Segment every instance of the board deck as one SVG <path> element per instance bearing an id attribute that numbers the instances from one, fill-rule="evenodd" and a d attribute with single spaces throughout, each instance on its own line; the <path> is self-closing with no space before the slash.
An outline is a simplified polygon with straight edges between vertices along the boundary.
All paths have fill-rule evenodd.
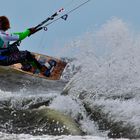
<path id="1" fill-rule="evenodd" d="M 61 76 L 61 75 L 65 68 L 67 64 L 67 63 L 59 59 L 49 56 L 35 53 L 31 53 L 34 54 L 36 59 L 40 61 L 47 62 L 52 59 L 56 61 L 57 63 L 50 75 L 49 77 L 43 76 L 45 75 L 38 73 L 40 74 L 35 74 L 31 72 L 27 71 L 23 71 L 21 68 L 22 65 L 19 63 L 15 64 L 11 66 L 12 68 L 25 74 L 27 74 L 38 77 L 43 78 L 50 80 L 59 80 Z"/>

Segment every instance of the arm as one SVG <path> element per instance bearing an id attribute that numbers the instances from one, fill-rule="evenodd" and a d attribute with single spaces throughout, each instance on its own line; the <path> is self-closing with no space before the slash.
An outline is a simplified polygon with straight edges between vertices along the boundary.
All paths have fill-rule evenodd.
<path id="1" fill-rule="evenodd" d="M 24 39 L 30 34 L 30 30 L 28 29 L 23 32 L 18 32 L 10 34 L 5 33 L 5 32 L 1 34 L 1 37 L 4 39 L 2 40 L 9 41 L 15 41 L 20 40 L 20 41 Z"/>
<path id="2" fill-rule="evenodd" d="M 19 32 L 13 33 L 13 35 L 17 35 L 18 36 L 18 40 L 20 40 L 20 41 L 24 39 L 30 34 L 30 30 L 28 29 L 23 32 Z"/>

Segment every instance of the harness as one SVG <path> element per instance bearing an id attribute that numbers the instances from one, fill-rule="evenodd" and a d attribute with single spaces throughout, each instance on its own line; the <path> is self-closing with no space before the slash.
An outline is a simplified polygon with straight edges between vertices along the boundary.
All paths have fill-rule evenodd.
<path id="1" fill-rule="evenodd" d="M 0 60 L 5 60 L 7 57 L 8 56 L 4 56 L 0 55 Z"/>
<path id="2" fill-rule="evenodd" d="M 7 58 L 8 53 L 8 49 L 4 48 L 0 48 L 0 60 L 5 60 L 3 59 Z"/>

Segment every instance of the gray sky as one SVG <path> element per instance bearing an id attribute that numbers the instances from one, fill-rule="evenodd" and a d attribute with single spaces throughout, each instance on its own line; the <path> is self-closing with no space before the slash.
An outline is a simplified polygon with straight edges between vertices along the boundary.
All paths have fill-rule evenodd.
<path id="1" fill-rule="evenodd" d="M 140 19 L 139 14 L 140 0 L 91 0 L 91 1 L 73 13 L 71 13 L 66 21 L 60 20 L 52 25 L 48 26 L 48 32 L 42 31 L 28 38 L 23 41 L 20 48 L 35 52 L 51 55 L 55 55 L 54 52 L 55 47 L 63 47 L 65 43 L 81 35 L 95 27 L 98 28 L 108 20 L 112 18 L 112 17 L 116 17 L 120 18 L 132 26 L 133 29 L 139 32 L 140 28 Z M 8 32 L 13 32 L 22 31 L 27 28 L 32 27 L 36 25 L 62 7 L 64 7 L 66 12 L 70 10 L 75 7 L 85 0 L 0 0 L 0 15 L 5 15 L 10 18 L 11 24 L 11 28 Z"/>

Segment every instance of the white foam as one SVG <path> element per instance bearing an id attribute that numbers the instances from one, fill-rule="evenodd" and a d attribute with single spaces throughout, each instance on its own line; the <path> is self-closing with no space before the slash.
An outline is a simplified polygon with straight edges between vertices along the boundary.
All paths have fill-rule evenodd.
<path id="1" fill-rule="evenodd" d="M 104 112 L 111 114 L 111 117 L 117 121 L 122 120 L 135 126 L 136 129 L 140 129 L 140 125 L 139 121 L 140 111 L 139 112 L 140 104 L 140 71 L 140 40 L 139 36 L 134 35 L 127 24 L 120 19 L 113 18 L 105 24 L 97 31 L 90 35 L 89 40 L 85 34 L 85 43 L 81 37 L 81 43 L 78 43 L 80 49 L 81 46 L 83 50 L 81 54 L 78 55 L 77 60 L 80 64 L 81 61 L 81 69 L 71 80 L 64 89 L 69 89 L 69 94 L 73 95 L 73 96 L 77 97 L 83 93 L 87 93 L 87 98 L 91 95 L 94 97 L 92 98 L 89 97 L 90 103 L 94 105 L 103 106 Z M 96 50 L 96 56 L 98 53 L 98 57 L 94 56 Z M 92 39 L 93 41 L 88 42 Z"/>
<path id="2" fill-rule="evenodd" d="M 35 136 L 24 134 L 17 134 L 19 135 L 13 134 L 9 134 L 1 133 L 0 131 L 0 139 L 3 140 L 59 140 L 57 139 L 62 140 L 114 140 L 112 139 L 102 137 L 94 136 L 62 136 L 64 135 L 60 136 L 51 136 L 47 135 L 39 136 Z M 129 140 L 127 139 L 116 139 L 119 140 Z"/>

